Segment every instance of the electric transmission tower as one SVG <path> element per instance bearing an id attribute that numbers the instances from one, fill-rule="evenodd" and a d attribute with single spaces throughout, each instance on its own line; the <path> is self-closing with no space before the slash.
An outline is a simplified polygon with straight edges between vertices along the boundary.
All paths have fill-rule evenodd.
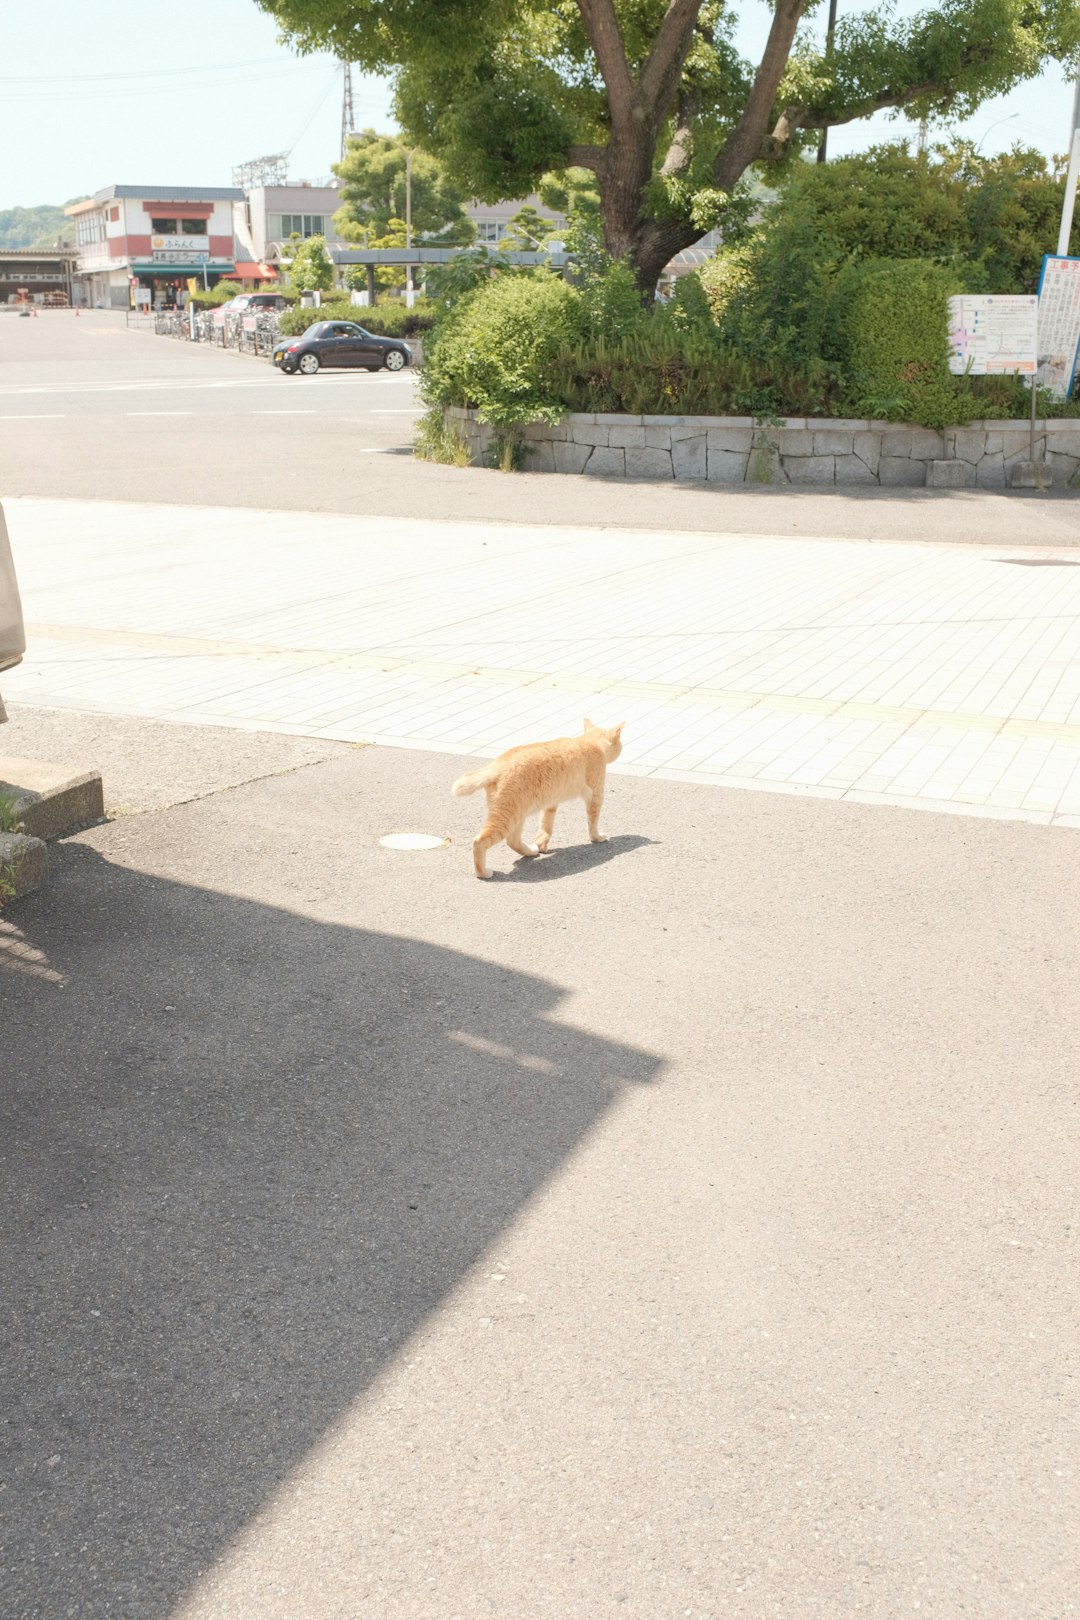
<path id="1" fill-rule="evenodd" d="M 351 63 L 343 59 L 340 63 L 343 75 L 343 88 L 341 134 L 341 158 L 345 157 L 349 137 L 354 132 L 355 124 Z"/>

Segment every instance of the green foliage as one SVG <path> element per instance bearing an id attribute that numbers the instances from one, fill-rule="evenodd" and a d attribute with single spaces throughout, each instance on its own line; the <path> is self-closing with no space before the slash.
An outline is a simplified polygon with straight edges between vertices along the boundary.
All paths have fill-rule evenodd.
<path id="1" fill-rule="evenodd" d="M 333 219 L 343 238 L 371 248 L 380 244 L 374 239 L 386 236 L 400 227 L 404 232 L 407 192 L 411 192 L 413 242 L 434 238 L 441 245 L 462 245 L 471 241 L 476 233 L 464 210 L 465 196 L 459 188 L 448 183 L 440 163 L 426 151 L 413 150 L 411 166 L 411 184 L 407 185 L 409 144 L 400 136 L 380 135 L 370 129 L 351 138 L 342 161 L 332 167 L 341 182 L 342 204 Z"/>
<path id="2" fill-rule="evenodd" d="M 463 467 L 470 465 L 471 458 L 468 444 L 462 430 L 444 416 L 443 408 L 432 404 L 416 424 L 414 443 L 414 453 L 420 459 L 443 465 Z"/>
<path id="3" fill-rule="evenodd" d="M 820 165 L 800 165 L 787 177 L 779 202 L 767 212 L 755 253 L 776 260 L 798 250 L 800 238 L 818 238 L 822 261 L 856 258 L 927 259 L 954 270 L 954 291 L 1020 292 L 1036 290 L 1042 255 L 1055 242 L 1064 193 L 1063 177 L 1050 171 L 1040 153 L 1019 149 L 993 157 L 981 157 L 969 142 L 959 141 L 912 155 L 904 143 L 879 146 L 865 154 Z M 1080 216 L 1073 229 L 1072 251 L 1080 253 Z"/>
<path id="4" fill-rule="evenodd" d="M 550 393 L 561 401 L 565 411 L 625 412 L 630 414 L 753 415 L 814 415 L 835 413 L 840 394 L 834 374 L 822 362 L 799 370 L 752 359 L 723 344 L 716 333 L 699 326 L 683 330 L 660 315 L 642 318 L 630 332 L 611 337 L 586 337 L 561 347 L 545 373 Z"/>
<path id="5" fill-rule="evenodd" d="M 289 284 L 298 293 L 311 290 L 328 291 L 334 286 L 334 266 L 327 249 L 325 237 L 316 235 L 301 241 L 294 237 L 290 239 L 292 256 L 288 271 Z"/>
<path id="6" fill-rule="evenodd" d="M 632 330 L 646 318 L 639 289 L 632 269 L 626 260 L 609 260 L 605 258 L 582 278 L 581 295 L 584 328 L 592 337 L 605 340 L 614 339 Z"/>
<path id="7" fill-rule="evenodd" d="M 525 204 L 511 217 L 506 231 L 500 241 L 500 249 L 505 252 L 538 252 L 554 231 L 553 222 L 545 218 L 531 204 Z"/>
<path id="8" fill-rule="evenodd" d="M 0 210 L 0 249 L 38 248 L 44 251 L 55 246 L 58 241 L 70 244 L 74 242 L 75 221 L 65 215 L 63 206 L 42 205 L 35 207 L 16 207 Z M 85 199 L 73 198 L 70 203 Z"/>
<path id="9" fill-rule="evenodd" d="M 214 309 L 227 302 L 234 297 L 241 295 L 245 290 L 243 284 L 234 280 L 222 280 L 206 291 L 199 285 L 192 299 L 198 309 Z"/>
<path id="10" fill-rule="evenodd" d="M 720 327 L 727 339 L 740 351 L 759 360 L 774 360 L 788 367 L 814 362 L 829 352 L 829 293 L 843 252 L 837 243 L 819 229 L 811 209 L 797 200 L 778 217 L 777 229 L 763 231 L 734 263 L 737 269 L 729 279 Z M 711 303 L 719 310 L 723 301 L 714 288 Z"/>
<path id="11" fill-rule="evenodd" d="M 1080 48 L 1080 5 L 1068 0 L 929 0 L 915 13 L 890 4 L 841 14 L 831 50 L 823 49 L 820 7 L 806 6 L 809 23 L 797 37 L 784 32 L 792 8 L 774 6 L 776 24 L 768 61 L 747 62 L 734 44 L 739 18 L 725 0 L 669 5 L 660 0 L 611 0 L 610 8 L 548 0 L 258 0 L 301 51 L 328 50 L 372 72 L 394 74 L 396 110 L 407 140 L 439 157 L 445 177 L 465 195 L 493 201 L 568 182 L 585 160 L 602 195 L 605 243 L 614 256 L 629 253 L 643 291 L 652 286 L 667 256 L 719 224 L 728 238 L 746 220 L 747 198 L 739 182 L 752 165 L 765 163 L 770 179 L 817 144 L 822 125 L 851 122 L 892 107 L 934 120 L 965 116 L 1056 62 L 1071 66 Z M 670 55 L 676 81 L 657 69 L 657 59 Z M 400 216 L 402 204 L 383 187 L 390 212 Z M 903 256 L 925 256 L 916 243 Z"/>
<path id="12" fill-rule="evenodd" d="M 947 271 L 925 261 L 866 260 L 849 263 L 837 277 L 831 303 L 831 338 L 851 391 L 852 415 L 916 422 L 931 428 L 941 428 L 970 418 L 963 392 L 948 368 L 947 299 L 955 284 Z"/>
<path id="13" fill-rule="evenodd" d="M 487 283 L 495 274 L 510 272 L 512 268 L 505 258 L 482 246 L 457 255 L 445 264 L 432 266 L 427 271 L 425 289 L 438 310 L 447 312 L 463 299 Z"/>
<path id="14" fill-rule="evenodd" d="M 311 326 L 325 320 L 352 320 L 374 335 L 405 338 L 428 331 L 434 323 L 434 308 L 426 299 L 417 299 L 411 311 L 402 300 L 385 300 L 371 307 L 355 306 L 347 299 L 325 300 L 319 308 L 296 307 L 281 314 L 277 323 L 282 336 L 299 336 Z"/>
<path id="15" fill-rule="evenodd" d="M 439 324 L 421 376 L 421 388 L 427 403 L 467 405 L 477 408 L 482 419 L 504 430 L 529 421 L 558 419 L 565 409 L 548 381 L 548 368 L 554 355 L 577 336 L 581 328 L 580 295 L 547 270 L 526 274 L 497 276 L 456 304 Z"/>

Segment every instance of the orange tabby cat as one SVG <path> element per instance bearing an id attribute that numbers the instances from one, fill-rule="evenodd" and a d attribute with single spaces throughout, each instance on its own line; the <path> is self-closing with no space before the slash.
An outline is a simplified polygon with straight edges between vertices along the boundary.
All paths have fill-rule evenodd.
<path id="1" fill-rule="evenodd" d="M 482 880 L 491 877 L 486 865 L 486 851 L 502 839 L 519 855 L 532 857 L 548 849 L 558 804 L 580 797 L 586 803 L 590 838 L 594 842 L 604 841 L 598 829 L 598 817 L 603 800 L 607 765 L 620 756 L 622 724 L 610 729 L 597 727 L 586 717 L 582 735 L 513 747 L 474 772 L 463 775 L 452 784 L 451 793 L 463 797 L 484 787 L 488 803 L 487 819 L 473 845 L 475 871 Z M 523 842 L 523 825 L 527 816 L 539 809 L 543 811 L 536 846 Z"/>

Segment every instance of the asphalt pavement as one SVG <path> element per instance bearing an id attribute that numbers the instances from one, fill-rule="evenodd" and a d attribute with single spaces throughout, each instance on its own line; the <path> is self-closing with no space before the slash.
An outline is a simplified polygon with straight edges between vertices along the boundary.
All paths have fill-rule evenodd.
<path id="1" fill-rule="evenodd" d="M 110 821 L 53 845 L 51 885 L 0 914 L 0 1156 L 6 1185 L 0 1349 L 0 1612 L 14 1620 L 678 1620 L 935 1615 L 945 1620 L 1060 1620 L 1080 1608 L 1076 1185 L 1080 880 L 1073 829 L 627 776 L 610 778 L 602 846 L 588 845 L 579 806 L 561 810 L 552 853 L 476 883 L 468 850 L 482 806 L 448 796 L 458 756 L 17 706 L 20 749 L 104 768 Z M 638 528 L 791 520 L 807 533 L 1006 538 L 1074 534 L 1076 506 L 992 496 L 809 501 L 470 473 L 366 454 L 367 484 L 342 455 L 406 433 L 322 402 L 297 426 L 290 468 L 244 402 L 248 388 L 307 398 L 245 361 L 122 330 L 112 318 L 87 327 L 79 372 L 44 348 L 3 365 L 0 401 L 51 400 L 57 419 L 0 424 L 0 493 L 198 502 L 227 481 L 303 511 L 323 477 L 342 511 L 527 501 L 531 521 L 628 513 Z M 207 396 L 236 377 L 235 410 L 177 418 L 127 417 L 130 398 Z M 0 354 L 68 330 L 45 319 L 0 322 Z M 400 830 L 434 835 L 433 849 L 392 851 L 378 840 Z M 315 380 L 321 395 L 353 403 L 352 381 Z M 403 384 L 358 378 L 357 400 Z M 78 382 L 124 384 L 112 404 Z"/>
<path id="2" fill-rule="evenodd" d="M 579 526 L 581 522 L 670 530 L 1008 544 L 1072 545 L 1080 539 L 1077 492 L 998 492 L 853 489 L 819 495 L 800 490 L 623 481 L 602 482 L 567 476 L 439 467 L 412 458 L 413 423 L 420 408 L 412 375 L 321 373 L 313 379 L 275 375 L 267 361 L 156 336 L 145 327 L 127 327 L 122 313 L 56 311 L 30 321 L 0 314 L 0 498 L 23 495 L 340 512 Z"/>

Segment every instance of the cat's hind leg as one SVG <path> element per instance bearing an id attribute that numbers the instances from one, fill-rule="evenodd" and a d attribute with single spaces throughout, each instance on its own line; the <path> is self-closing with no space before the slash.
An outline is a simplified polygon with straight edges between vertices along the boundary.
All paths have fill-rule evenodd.
<path id="1" fill-rule="evenodd" d="M 557 806 L 549 806 L 542 812 L 540 827 L 537 837 L 537 847 L 541 853 L 546 852 L 549 846 L 553 830 Z"/>
<path id="2" fill-rule="evenodd" d="M 540 847 L 523 842 L 522 824 L 520 823 L 506 831 L 506 842 L 511 850 L 522 856 L 533 857 L 540 853 Z"/>
<path id="3" fill-rule="evenodd" d="M 491 873 L 486 866 L 486 855 L 488 850 L 502 839 L 501 829 L 489 817 L 473 843 L 473 853 L 476 875 L 482 879 L 490 879 Z"/>

